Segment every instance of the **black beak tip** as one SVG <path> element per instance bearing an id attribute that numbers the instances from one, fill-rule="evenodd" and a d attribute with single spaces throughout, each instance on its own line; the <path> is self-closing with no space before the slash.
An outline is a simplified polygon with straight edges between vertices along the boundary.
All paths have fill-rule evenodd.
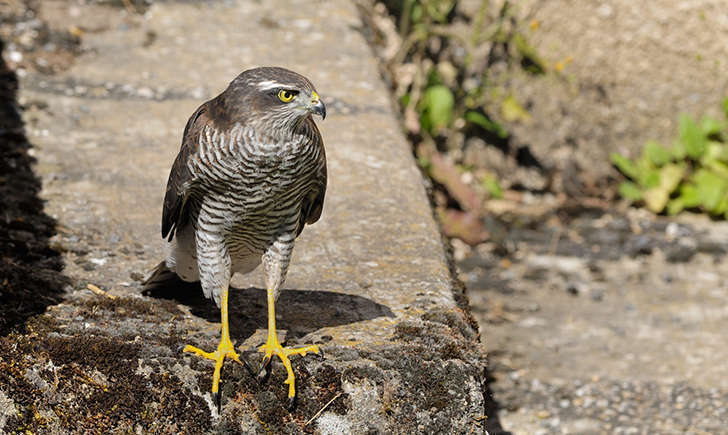
<path id="1" fill-rule="evenodd" d="M 324 101 L 318 100 L 314 106 L 313 104 L 312 111 L 315 115 L 316 114 L 320 115 L 322 118 L 322 120 L 326 118 L 326 108 L 323 102 Z"/>

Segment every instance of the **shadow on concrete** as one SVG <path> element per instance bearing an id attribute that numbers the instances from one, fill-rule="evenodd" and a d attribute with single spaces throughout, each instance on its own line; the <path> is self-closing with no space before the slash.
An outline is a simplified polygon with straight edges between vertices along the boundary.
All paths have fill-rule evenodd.
<path id="1" fill-rule="evenodd" d="M 44 312 L 48 306 L 60 302 L 64 286 L 71 282 L 59 272 L 64 268 L 60 254 L 49 247 L 49 238 L 55 234 L 56 221 L 43 212 L 43 202 L 39 197 L 41 182 L 31 169 L 35 159 L 28 153 L 32 147 L 25 136 L 20 110 L 17 101 L 18 82 L 15 73 L 9 69 L 2 58 L 3 44 L 0 40 L 0 336 L 5 335 L 23 324 L 29 317 Z"/>
<path id="2" fill-rule="evenodd" d="M 287 330 L 286 338 L 298 338 L 324 327 L 338 326 L 381 317 L 396 317 L 388 307 L 361 296 L 314 290 L 283 290 L 276 304 L 277 329 Z M 252 335 L 256 329 L 265 329 L 267 325 L 267 311 L 266 290 L 255 288 L 240 289 L 231 287 L 229 299 L 229 319 L 232 338 L 245 339 Z M 143 293 L 147 296 L 172 300 L 190 307 L 192 313 L 211 322 L 220 322 L 220 311 L 212 300 L 205 298 L 199 283 L 187 283 L 177 279 L 176 282 Z"/>

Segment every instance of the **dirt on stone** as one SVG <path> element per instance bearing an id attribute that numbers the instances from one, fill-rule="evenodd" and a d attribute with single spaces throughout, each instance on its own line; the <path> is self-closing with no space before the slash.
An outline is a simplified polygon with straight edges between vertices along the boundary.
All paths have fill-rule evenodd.
<path id="1" fill-rule="evenodd" d="M 142 346 L 132 341 L 96 335 L 66 335 L 67 329 L 50 315 L 42 315 L 26 325 L 29 333 L 21 335 L 14 333 L 0 339 L 0 369 L 4 394 L 11 398 L 17 412 L 6 416 L 4 430 L 10 432 L 45 430 L 51 432 L 82 433 L 86 431 L 101 431 L 121 427 L 135 427 L 145 431 L 162 432 L 175 427 L 198 431 L 209 429 L 211 421 L 201 397 L 188 394 L 184 384 L 176 375 L 150 367 L 148 372 L 139 372 L 138 356 Z"/>

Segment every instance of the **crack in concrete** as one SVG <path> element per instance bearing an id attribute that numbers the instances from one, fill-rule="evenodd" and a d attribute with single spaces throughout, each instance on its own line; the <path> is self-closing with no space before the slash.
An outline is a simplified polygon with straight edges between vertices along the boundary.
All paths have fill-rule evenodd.
<path id="1" fill-rule="evenodd" d="M 36 78 L 30 77 L 27 81 L 26 89 L 40 93 L 95 100 L 145 100 L 149 101 L 196 100 L 207 100 L 215 96 L 209 90 L 199 87 L 186 90 L 172 89 L 162 86 L 148 86 L 108 81 L 103 83 L 72 78 L 54 79 L 44 75 Z M 389 114 L 388 108 L 380 105 L 357 105 L 335 96 L 329 96 L 324 98 L 329 113 L 347 116 L 353 116 L 365 113 Z"/>

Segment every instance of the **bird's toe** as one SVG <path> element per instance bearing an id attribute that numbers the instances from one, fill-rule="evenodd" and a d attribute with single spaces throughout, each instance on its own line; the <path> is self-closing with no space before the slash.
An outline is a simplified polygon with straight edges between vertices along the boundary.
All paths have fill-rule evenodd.
<path id="1" fill-rule="evenodd" d="M 296 400 L 297 396 L 295 395 L 291 397 L 289 397 L 287 405 L 287 410 L 291 412 L 295 410 L 296 406 Z"/>

